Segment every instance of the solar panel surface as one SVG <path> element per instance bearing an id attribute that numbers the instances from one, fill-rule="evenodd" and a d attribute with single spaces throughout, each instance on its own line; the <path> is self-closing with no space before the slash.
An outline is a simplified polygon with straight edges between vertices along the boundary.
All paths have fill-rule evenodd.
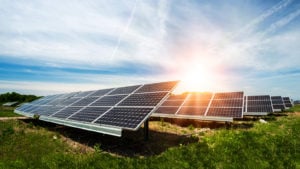
<path id="1" fill-rule="evenodd" d="M 283 100 L 281 96 L 271 96 L 271 101 L 273 106 L 273 110 L 276 111 L 281 111 L 285 109 L 285 106 Z"/>
<path id="2" fill-rule="evenodd" d="M 32 117 L 35 115 L 39 115 L 41 120 L 47 121 L 70 126 L 117 136 L 121 136 L 123 129 L 133 130 L 137 130 L 140 126 L 150 115 L 156 107 L 175 87 L 179 81 L 172 81 L 170 82 L 165 82 L 141 85 L 130 86 L 117 88 L 96 90 L 96 91 L 77 92 L 55 95 L 46 96 L 34 102 L 25 104 L 15 110 L 15 112 L 23 115 Z"/>
<path id="3" fill-rule="evenodd" d="M 245 110 L 244 115 L 253 115 L 257 116 L 266 115 L 273 112 L 273 109 L 272 105 L 271 98 L 269 95 L 259 95 L 257 96 L 247 96 L 246 99 Z"/>
<path id="4" fill-rule="evenodd" d="M 206 93 L 191 93 L 180 95 L 172 95 L 167 98 L 156 111 L 152 116 L 159 117 L 179 118 L 200 119 L 206 120 L 225 121 L 231 121 L 235 118 L 239 118 L 242 117 L 243 109 L 243 92 L 214 93 L 216 94 L 204 92 Z"/>

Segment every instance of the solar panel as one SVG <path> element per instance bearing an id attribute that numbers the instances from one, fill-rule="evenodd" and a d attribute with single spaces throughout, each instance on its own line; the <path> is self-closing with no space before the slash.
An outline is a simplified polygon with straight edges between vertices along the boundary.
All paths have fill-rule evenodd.
<path id="1" fill-rule="evenodd" d="M 86 92 L 81 92 L 75 95 L 75 97 L 85 97 L 93 93 L 94 92 L 96 91 L 84 91 Z"/>
<path id="2" fill-rule="evenodd" d="M 84 107 L 66 107 L 66 108 L 58 112 L 51 116 L 59 118 L 63 118 L 63 119 L 68 117 L 75 113 Z"/>
<path id="3" fill-rule="evenodd" d="M 140 87 L 140 85 L 136 85 L 136 86 L 123 87 L 115 89 L 115 90 L 110 93 L 110 95 L 123 94 L 129 94 L 133 92 L 138 88 Z"/>
<path id="4" fill-rule="evenodd" d="M 72 104 L 72 106 L 87 106 L 98 99 L 98 97 L 87 97 L 83 98 L 80 100 Z"/>
<path id="5" fill-rule="evenodd" d="M 83 129 L 118 136 L 122 136 L 122 129 L 133 130 L 137 130 L 141 125 L 149 117 L 152 112 L 170 93 L 174 89 L 178 82 L 173 81 L 171 82 L 165 82 L 141 85 L 129 86 L 124 87 L 81 92 L 77 92 L 62 94 L 46 96 L 36 101 L 25 104 L 15 110 L 15 112 L 26 116 L 32 117 L 35 115 L 39 115 L 41 120 Z"/>
<path id="6" fill-rule="evenodd" d="M 112 106 L 118 103 L 128 95 L 116 95 L 114 96 L 105 96 L 95 102 L 90 105 L 92 106 Z"/>
<path id="7" fill-rule="evenodd" d="M 289 97 L 283 97 L 283 101 L 286 108 L 287 106 L 289 108 L 293 106 L 292 103 L 292 102 Z"/>
<path id="8" fill-rule="evenodd" d="M 119 104 L 119 106 L 154 106 L 156 105 L 166 96 L 167 92 L 158 92 L 156 93 L 149 93 L 137 94 L 133 94 L 131 95 Z"/>
<path id="9" fill-rule="evenodd" d="M 124 128 L 132 128 L 134 129 L 138 127 L 144 118 L 146 118 L 152 110 L 152 108 L 129 108 L 118 107 L 114 108 L 105 114 L 94 123 L 97 123 L 107 125 L 116 126 Z"/>
<path id="10" fill-rule="evenodd" d="M 199 107 L 183 107 L 179 110 L 178 115 L 186 115 L 193 116 L 197 115 L 200 116 L 204 116 L 207 109 L 205 106 L 205 108 Z"/>
<path id="11" fill-rule="evenodd" d="M 259 95 L 257 96 L 248 96 L 246 97 L 244 115 L 253 115 L 257 116 L 266 115 L 274 111 L 273 110 L 273 109 L 271 101 L 271 97 L 268 95 Z"/>
<path id="12" fill-rule="evenodd" d="M 90 122 L 94 121 L 97 118 L 111 108 L 109 107 L 87 107 L 81 110 L 77 113 L 73 115 L 70 117 L 68 118 L 70 119 L 79 121 Z"/>
<path id="13" fill-rule="evenodd" d="M 283 111 L 285 108 L 285 106 L 283 100 L 281 96 L 272 96 L 271 99 L 273 107 L 273 110 L 277 112 Z"/>
<path id="14" fill-rule="evenodd" d="M 103 90 L 98 90 L 88 96 L 93 97 L 102 96 L 108 93 L 114 89 L 101 89 Z"/>
<path id="15" fill-rule="evenodd" d="M 156 113 L 163 114 L 171 114 L 176 115 L 174 114 L 178 111 L 178 107 L 159 107 L 156 111 Z"/>
<path id="16" fill-rule="evenodd" d="M 156 111 L 152 116 L 157 117 L 181 118 L 188 119 L 212 120 L 215 121 L 231 121 L 235 118 L 241 118 L 243 113 L 243 104 L 244 106 L 243 92 L 238 92 L 216 93 L 215 94 L 206 92 L 204 93 L 192 93 L 181 95 L 172 95 L 167 98 Z"/>
<path id="17" fill-rule="evenodd" d="M 156 83 L 152 84 L 147 84 L 143 86 L 135 92 L 138 93 L 152 92 L 161 91 L 169 91 L 173 89 L 175 85 L 179 82 L 177 81 L 173 81 L 169 82 Z"/>
<path id="18" fill-rule="evenodd" d="M 242 118 L 243 116 L 243 111 L 244 93 L 242 92 L 224 92 L 220 93 L 215 93 L 215 94 L 212 101 L 210 106 L 205 116 L 220 117 L 221 120 L 223 117 L 238 118 Z"/>

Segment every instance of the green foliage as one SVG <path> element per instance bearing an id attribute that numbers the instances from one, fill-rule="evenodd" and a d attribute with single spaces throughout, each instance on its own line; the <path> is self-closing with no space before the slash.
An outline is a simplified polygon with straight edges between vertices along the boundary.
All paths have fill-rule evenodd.
<path id="1" fill-rule="evenodd" d="M 97 153 L 101 153 L 102 152 L 100 146 L 100 144 L 95 144 L 94 147 L 95 152 Z"/>
<path id="2" fill-rule="evenodd" d="M 14 111 L 14 109 L 10 107 L 4 107 L 0 106 L 0 117 L 16 117 L 21 115 L 16 114 L 12 111 Z"/>
<path id="3" fill-rule="evenodd" d="M 188 129 L 192 131 L 193 130 L 196 128 L 191 124 L 188 126 Z"/>
<path id="4" fill-rule="evenodd" d="M 283 117 L 278 120 L 264 124 L 256 123 L 253 128 L 247 130 L 241 129 L 219 130 L 214 132 L 214 134 L 204 135 L 200 142 L 182 146 L 171 148 L 159 155 L 150 157 L 141 158 L 135 157 L 131 158 L 127 157 L 117 157 L 101 151 L 99 144 L 94 146 L 95 152 L 85 153 L 78 153 L 71 147 L 60 139 L 54 139 L 53 134 L 59 138 L 59 134 L 18 121 L 5 121 L 0 123 L 0 168 L 10 169 L 11 168 L 41 168 L 45 169 L 84 168 L 94 169 L 99 168 L 123 168 L 127 169 L 134 168 L 172 168 L 176 169 L 195 168 L 218 168 L 223 169 L 230 168 L 295 168 L 300 165 L 300 129 L 300 116 L 293 116 L 291 117 Z"/>
<path id="5" fill-rule="evenodd" d="M 2 103 L 16 101 L 21 102 L 19 103 L 26 102 L 30 102 L 39 98 L 40 97 L 38 97 L 34 95 L 22 95 L 18 93 L 14 92 L 8 93 L 10 92 L 3 94 L 0 95 L 0 103 Z"/>

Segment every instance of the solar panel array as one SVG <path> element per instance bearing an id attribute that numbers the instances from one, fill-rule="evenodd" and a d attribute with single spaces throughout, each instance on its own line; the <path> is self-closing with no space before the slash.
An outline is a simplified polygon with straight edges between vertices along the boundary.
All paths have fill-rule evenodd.
<path id="1" fill-rule="evenodd" d="M 281 111 L 285 109 L 285 106 L 283 100 L 281 96 L 271 96 L 272 106 L 273 104 L 273 110 L 276 111 Z"/>
<path id="2" fill-rule="evenodd" d="M 273 112 L 272 102 L 271 101 L 271 97 L 268 95 L 260 95 L 256 96 L 245 96 L 245 102 L 244 111 L 244 115 L 266 115 L 269 113 Z"/>
<path id="3" fill-rule="evenodd" d="M 285 107 L 289 108 L 293 106 L 292 103 L 292 102 L 289 97 L 283 97 L 283 100 Z"/>
<path id="4" fill-rule="evenodd" d="M 177 85 L 178 81 L 173 81 L 169 82 L 165 82 L 150 84 L 130 86 L 117 88 L 105 89 L 93 91 L 80 92 L 63 94 L 47 96 L 30 103 L 27 103 L 16 109 L 15 112 L 23 115 L 32 117 L 34 116 L 40 116 L 40 119 L 60 124 L 68 125 L 74 127 L 120 136 L 123 129 L 132 130 L 137 130 L 140 126 L 150 115 L 156 107 L 174 88 Z"/>
<path id="5" fill-rule="evenodd" d="M 155 112 L 152 116 L 159 117 L 182 118 L 200 119 L 207 120 L 227 121 L 231 121 L 235 118 L 241 118 L 243 114 L 243 100 L 244 95 L 243 92 L 230 92 L 226 93 L 191 93 L 180 95 L 174 95 L 167 98 L 160 106 Z"/>

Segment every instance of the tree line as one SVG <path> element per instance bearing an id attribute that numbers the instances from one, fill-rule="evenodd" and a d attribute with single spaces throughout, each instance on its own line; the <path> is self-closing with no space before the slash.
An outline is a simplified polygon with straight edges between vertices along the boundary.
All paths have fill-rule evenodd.
<path id="1" fill-rule="evenodd" d="M 40 98 L 40 97 L 33 95 L 25 95 L 14 92 L 6 92 L 8 93 L 0 94 L 0 102 L 4 103 L 5 102 L 12 102 L 16 101 L 21 103 L 22 102 L 30 102 L 39 98 Z"/>

